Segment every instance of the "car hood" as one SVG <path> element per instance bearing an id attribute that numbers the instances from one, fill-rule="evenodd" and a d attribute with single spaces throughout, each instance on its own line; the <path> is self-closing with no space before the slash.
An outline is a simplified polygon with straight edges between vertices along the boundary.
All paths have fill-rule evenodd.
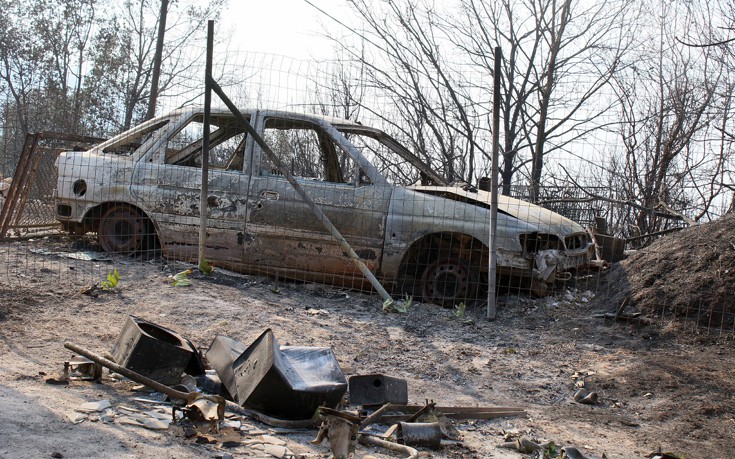
<path id="1" fill-rule="evenodd" d="M 556 234 L 563 237 L 577 233 L 585 233 L 584 228 L 577 223 L 557 213 L 534 204 L 521 200 L 503 195 L 498 195 L 498 211 L 533 225 L 542 233 Z M 482 190 L 468 191 L 459 187 L 425 186 L 411 186 L 407 188 L 421 193 L 425 193 L 475 205 L 490 209 L 491 193 Z"/>

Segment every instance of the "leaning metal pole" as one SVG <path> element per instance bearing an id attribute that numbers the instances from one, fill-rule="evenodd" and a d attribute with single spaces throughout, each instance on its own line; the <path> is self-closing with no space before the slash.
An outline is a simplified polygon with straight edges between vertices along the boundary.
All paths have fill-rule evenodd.
<path id="1" fill-rule="evenodd" d="M 227 96 L 217 82 L 210 76 L 208 84 L 235 116 L 241 126 L 246 129 L 249 134 L 278 169 L 308 206 L 322 225 L 339 243 L 341 248 L 358 268 L 385 302 L 393 302 L 392 298 L 370 270 L 360 259 L 346 240 L 321 209 L 298 183 L 289 170 L 275 154 L 240 112 L 234 104 Z"/>
<path id="2" fill-rule="evenodd" d="M 489 239 L 490 249 L 488 279 L 487 319 L 494 320 L 496 316 L 496 278 L 497 256 L 497 236 L 498 194 L 498 167 L 499 145 L 500 113 L 500 83 L 501 63 L 502 55 L 500 46 L 495 48 L 494 79 L 493 112 L 492 142 L 491 185 L 491 203 L 489 229 Z"/>
<path id="3" fill-rule="evenodd" d="M 201 191 L 200 198 L 200 221 L 199 236 L 198 259 L 198 266 L 202 267 L 206 257 L 206 236 L 208 205 L 208 175 L 210 128 L 211 102 L 211 96 L 212 88 L 210 84 L 212 72 L 213 50 L 214 22 L 213 19 L 208 21 L 207 44 L 207 51 L 205 71 L 204 115 L 203 124 L 202 155 Z"/>

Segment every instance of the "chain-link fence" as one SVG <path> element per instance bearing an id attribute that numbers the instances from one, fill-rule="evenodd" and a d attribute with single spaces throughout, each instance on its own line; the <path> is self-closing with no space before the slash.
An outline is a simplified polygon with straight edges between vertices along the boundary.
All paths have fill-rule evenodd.
<path id="1" fill-rule="evenodd" d="M 410 130 L 401 130 L 374 112 L 367 100 L 336 106 L 335 73 L 301 61 L 257 55 L 259 72 L 250 72 L 246 84 L 223 84 L 224 91 L 243 107 L 238 111 L 215 108 L 207 120 L 202 105 L 175 110 L 104 140 L 50 133 L 29 134 L 22 151 L 4 152 L 19 157 L 3 206 L 0 279 L 9 288 L 51 275 L 83 287 L 100 282 L 116 268 L 131 269 L 129 263 L 182 262 L 180 280 L 185 285 L 188 269 L 219 269 L 374 292 L 382 288 L 396 300 L 432 303 L 462 311 L 467 307 L 482 310 L 488 300 L 490 199 L 486 181 L 459 184 L 435 167 L 442 160 L 409 140 Z M 515 185 L 499 199 L 496 288 L 492 295 L 562 298 L 572 292 L 594 292 L 598 313 L 620 320 L 691 318 L 711 331 L 733 331 L 733 305 L 716 279 L 734 279 L 726 266 L 733 250 L 715 240 L 701 243 L 718 246 L 710 255 L 701 254 L 701 281 L 712 284 L 710 301 L 688 288 L 688 301 L 660 303 L 663 277 L 686 271 L 693 263 L 683 260 L 661 267 L 694 234 L 706 240 L 708 225 L 688 229 L 685 237 L 679 234 L 684 219 L 660 209 L 639 209 L 619 197 L 617 189 L 572 184 L 543 186 L 534 205 L 528 187 Z M 635 233 L 629 229 L 639 212 L 665 219 L 667 224 Z M 205 264 L 199 263 L 200 221 L 202 206 L 206 215 Z M 203 150 L 208 158 L 206 193 L 202 196 Z M 627 262 L 623 250 L 639 249 Z M 685 277 L 668 289 L 684 288 Z M 220 75 L 236 74 L 220 68 Z"/>

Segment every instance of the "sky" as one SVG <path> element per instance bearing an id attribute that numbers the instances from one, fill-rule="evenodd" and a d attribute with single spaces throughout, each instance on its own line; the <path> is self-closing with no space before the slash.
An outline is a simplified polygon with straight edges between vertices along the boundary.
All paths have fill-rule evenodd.
<path id="1" fill-rule="evenodd" d="M 345 32 L 344 28 L 334 22 L 304 0 L 229 0 L 229 5 L 224 8 L 219 23 L 215 23 L 215 33 L 225 33 L 232 31 L 232 47 L 244 51 L 278 54 L 300 59 L 325 59 L 332 56 L 333 46 L 329 39 L 324 37 L 324 26 L 340 34 Z M 308 0 L 314 5 L 344 22 L 349 23 L 350 11 L 345 0 Z"/>

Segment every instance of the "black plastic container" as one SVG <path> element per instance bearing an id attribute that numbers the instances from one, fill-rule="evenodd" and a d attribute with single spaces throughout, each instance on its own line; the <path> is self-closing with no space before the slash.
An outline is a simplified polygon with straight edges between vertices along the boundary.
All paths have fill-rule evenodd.
<path id="1" fill-rule="evenodd" d="M 307 419 L 312 417 L 319 406 L 323 405 L 334 409 L 339 403 L 347 390 L 347 382 L 331 349 L 326 347 L 312 347 L 280 346 L 271 330 L 267 329 L 259 337 L 228 365 L 223 363 L 229 353 L 229 359 L 240 349 L 236 341 L 217 337 L 207 353 L 207 358 L 236 402 L 248 408 L 256 410 L 268 415 L 285 419 Z"/>
<path id="2" fill-rule="evenodd" d="M 246 344 L 223 335 L 218 335 L 214 339 L 205 355 L 208 362 L 212 369 L 214 369 L 222 384 L 221 395 L 230 400 L 237 401 L 233 394 L 236 394 L 235 376 L 233 366 L 234 361 L 247 350 L 248 346 Z"/>
<path id="3" fill-rule="evenodd" d="M 118 364 L 126 368 L 160 383 L 171 386 L 178 383 L 184 372 L 196 376 L 204 373 L 201 357 L 195 347 L 186 339 L 174 331 L 148 321 L 130 315 L 119 335 L 112 352 L 113 357 Z"/>

